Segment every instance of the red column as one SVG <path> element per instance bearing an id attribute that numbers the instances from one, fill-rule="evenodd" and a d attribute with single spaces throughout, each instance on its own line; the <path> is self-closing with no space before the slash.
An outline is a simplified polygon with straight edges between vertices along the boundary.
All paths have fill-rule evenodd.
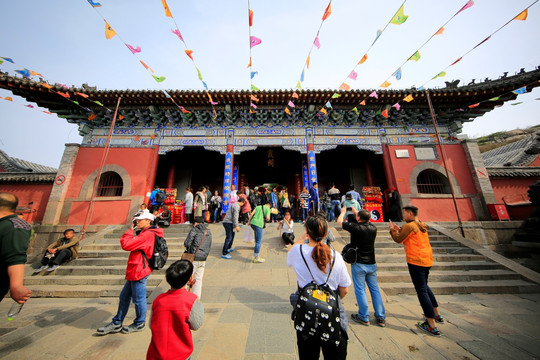
<path id="1" fill-rule="evenodd" d="M 169 167 L 166 185 L 166 188 L 174 188 L 175 184 L 176 165 L 174 164 L 173 164 Z"/>
<path id="2" fill-rule="evenodd" d="M 384 169 L 388 187 L 393 187 L 397 188 L 397 186 L 394 173 L 392 168 L 390 152 L 390 149 L 387 143 L 382 145 L 383 153 L 383 161 Z"/>
<path id="3" fill-rule="evenodd" d="M 155 145 L 154 148 L 153 158 L 151 166 L 148 170 L 148 180 L 147 189 L 152 190 L 155 184 L 157 170 L 159 159 L 159 146 Z M 149 202 L 149 197 L 146 197 L 146 193 L 145 195 L 145 203 Z"/>
<path id="4" fill-rule="evenodd" d="M 374 182 L 372 170 L 371 166 L 368 160 L 365 163 L 365 169 L 367 185 L 370 186 L 374 186 Z"/>

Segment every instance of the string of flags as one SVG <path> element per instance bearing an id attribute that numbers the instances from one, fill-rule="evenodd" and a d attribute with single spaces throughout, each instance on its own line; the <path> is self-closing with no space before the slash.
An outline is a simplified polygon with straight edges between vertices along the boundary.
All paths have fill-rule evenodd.
<path id="1" fill-rule="evenodd" d="M 217 115 L 214 105 L 218 105 L 218 102 L 215 102 L 209 92 L 209 88 L 203 77 L 202 73 L 197 65 L 193 56 L 194 51 L 188 47 L 186 42 L 179 29 L 179 27 L 166 1 L 167 0 L 161 0 L 165 12 L 165 16 L 171 18 L 174 23 L 175 27 L 174 29 L 171 29 L 172 34 L 174 34 L 184 45 L 186 54 L 191 60 L 197 73 L 198 78 L 201 82 L 205 90 L 209 102 L 212 107 L 214 115 L 216 119 Z M 136 52 L 141 52 L 140 47 L 138 47 Z M 133 52 L 131 45 L 127 45 L 128 47 Z"/>
<path id="2" fill-rule="evenodd" d="M 191 112 L 184 107 L 179 105 L 174 99 L 163 87 L 161 83 L 166 80 L 166 76 L 156 76 L 154 70 L 143 61 L 139 56 L 142 51 L 141 46 L 133 46 L 132 44 L 128 44 L 112 27 L 102 14 L 101 14 L 97 8 L 102 6 L 101 4 L 91 0 L 87 0 L 88 2 L 96 12 L 105 22 L 105 37 L 109 40 L 118 35 L 119 40 L 124 44 L 137 59 L 139 62 L 157 83 L 161 91 L 173 104 L 187 116 L 191 116 Z M 162 0 L 167 17 L 170 12 L 164 0 Z M 186 54 L 193 60 L 192 54 L 193 50 L 186 50 Z"/>
<path id="3" fill-rule="evenodd" d="M 249 56 L 249 62 L 248 66 L 250 75 L 250 88 L 249 92 L 250 96 L 249 103 L 250 101 L 250 113 L 255 113 L 258 108 L 256 104 L 259 100 L 252 92 L 260 91 L 258 87 L 254 85 L 253 80 L 256 75 L 258 75 L 258 71 L 253 71 L 252 49 L 256 46 L 261 44 L 262 40 L 257 37 L 252 35 L 251 30 L 253 25 L 254 13 L 251 8 L 249 0 L 248 1 L 248 29 L 250 45 Z"/>
<path id="4" fill-rule="evenodd" d="M 319 51 L 321 46 L 319 38 L 320 32 L 325 21 L 328 19 L 332 12 L 331 5 L 333 0 L 330 0 L 323 14 L 322 19 L 313 42 L 308 53 L 306 60 L 303 65 L 299 80 L 296 85 L 296 89 L 301 92 L 302 88 L 302 84 L 305 79 L 305 71 L 309 70 L 310 64 L 311 54 L 315 46 Z M 293 102 L 300 98 L 298 94 L 295 90 L 289 99 L 287 104 L 284 110 L 290 117 L 291 113 L 291 109 L 293 109 L 297 106 Z"/>

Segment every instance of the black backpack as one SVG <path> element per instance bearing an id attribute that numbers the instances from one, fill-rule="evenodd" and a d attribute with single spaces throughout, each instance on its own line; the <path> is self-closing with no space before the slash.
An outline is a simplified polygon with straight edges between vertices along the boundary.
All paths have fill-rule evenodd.
<path id="1" fill-rule="evenodd" d="M 141 251 L 143 258 L 143 267 L 146 268 L 146 263 L 154 270 L 159 270 L 163 268 L 168 258 L 168 249 L 167 244 L 165 238 L 159 236 L 155 234 L 155 238 L 154 247 L 152 255 L 149 259 L 142 249 Z"/>
<path id="2" fill-rule="evenodd" d="M 160 190 L 156 193 L 155 198 L 155 202 L 158 203 L 163 203 L 166 199 L 166 194 L 162 191 Z"/>
<path id="3" fill-rule="evenodd" d="M 335 261 L 335 251 L 333 251 L 333 261 L 327 278 L 325 283 L 320 285 L 316 283 L 302 252 L 302 245 L 300 245 L 300 253 L 312 277 L 312 281 L 299 290 L 299 294 L 294 313 L 294 321 L 295 329 L 303 335 L 307 337 L 315 337 L 323 342 L 332 343 L 338 346 L 341 340 L 341 325 L 338 295 L 328 286 L 328 280 L 332 271 Z"/>

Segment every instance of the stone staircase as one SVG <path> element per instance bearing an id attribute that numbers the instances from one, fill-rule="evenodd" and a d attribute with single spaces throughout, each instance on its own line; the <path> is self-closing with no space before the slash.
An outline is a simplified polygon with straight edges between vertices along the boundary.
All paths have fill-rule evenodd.
<path id="1" fill-rule="evenodd" d="M 51 273 L 45 271 L 38 275 L 32 277 L 30 269 L 26 272 L 25 283 L 33 292 L 32 297 L 63 297 L 67 298 L 78 297 L 84 298 L 117 297 L 122 289 L 125 282 L 125 274 L 126 264 L 129 253 L 121 249 L 119 238 L 125 231 L 127 227 L 120 227 L 88 243 L 83 240 L 78 259 L 61 265 L 58 269 Z M 192 225 L 177 224 L 179 225 L 172 225 L 164 230 L 169 250 L 169 261 L 179 259 L 184 251 L 183 243 Z M 165 268 L 151 274 L 147 282 L 147 296 L 164 278 Z"/>
<path id="2" fill-rule="evenodd" d="M 540 293 L 540 285 L 527 281 L 524 277 L 500 264 L 490 260 L 484 256 L 435 230 L 429 229 L 430 240 L 433 251 L 434 263 L 429 276 L 429 285 L 435 294 L 500 293 Z M 390 236 L 387 224 L 376 223 L 378 230 L 378 235 L 376 239 L 376 260 L 378 267 L 378 283 L 387 295 L 415 294 L 415 290 L 410 280 L 403 246 L 395 243 Z M 335 228 L 341 236 L 341 244 L 349 243 L 349 233 L 341 229 Z"/>

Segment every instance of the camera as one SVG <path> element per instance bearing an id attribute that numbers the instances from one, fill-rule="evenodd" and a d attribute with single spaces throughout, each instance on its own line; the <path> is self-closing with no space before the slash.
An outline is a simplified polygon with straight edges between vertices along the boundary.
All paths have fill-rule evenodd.
<path id="1" fill-rule="evenodd" d="M 347 207 L 346 210 L 348 211 L 352 211 L 352 207 Z"/>

